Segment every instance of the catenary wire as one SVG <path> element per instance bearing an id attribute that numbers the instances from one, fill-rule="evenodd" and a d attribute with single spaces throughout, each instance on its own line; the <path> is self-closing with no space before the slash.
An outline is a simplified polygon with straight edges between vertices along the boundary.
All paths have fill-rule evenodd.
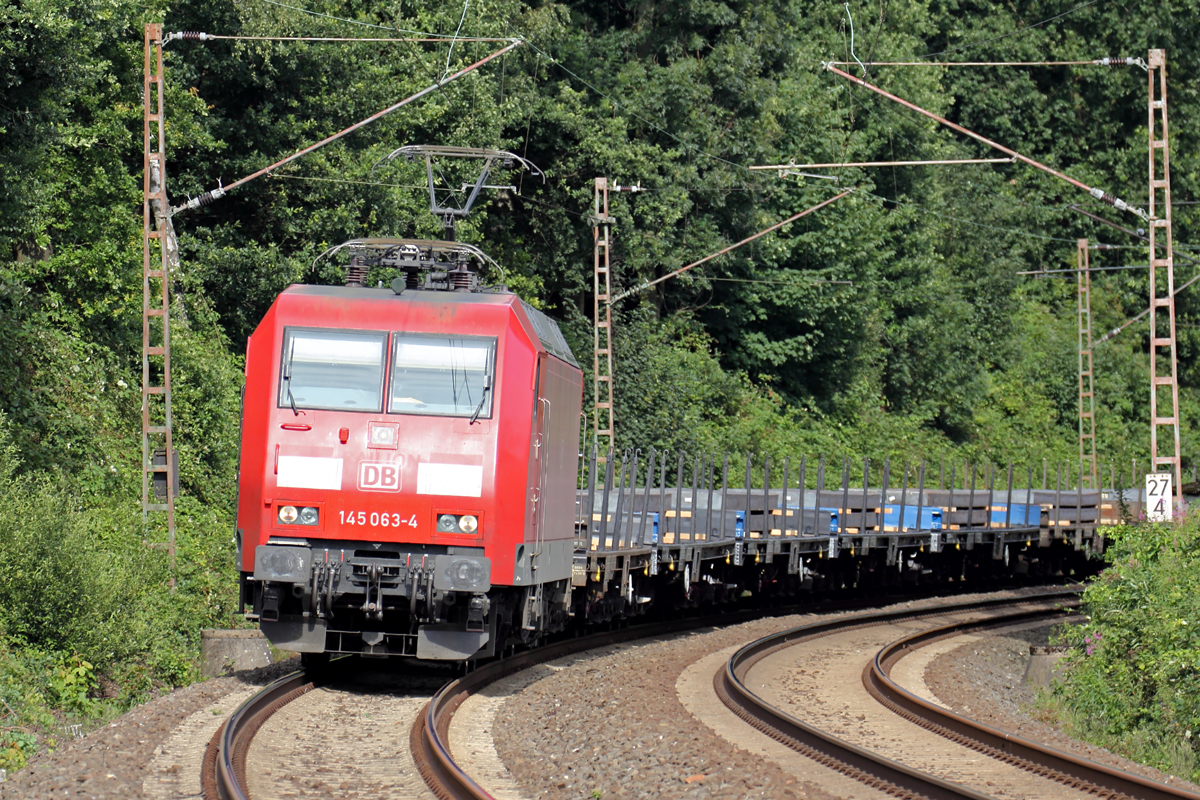
<path id="1" fill-rule="evenodd" d="M 179 34 L 169 34 L 165 43 L 177 38 L 197 39 L 202 41 L 213 40 L 271 41 L 285 42 L 376 43 L 444 43 L 446 39 L 437 37 L 419 37 L 397 38 L 375 37 L 329 37 L 307 36 L 268 36 L 246 35 L 221 35 L 202 33 L 192 35 L 190 31 L 188 36 L 184 37 Z M 456 41 L 465 42 L 489 42 L 512 41 L 510 38 L 466 37 L 461 37 Z"/>
<path id="2" fill-rule="evenodd" d="M 1076 240 L 1030 233 L 1026 231 L 974 222 L 948 217 L 942 213 L 913 202 L 894 200 L 865 191 L 862 193 L 893 203 L 911 205 L 918 208 L 923 212 L 970 225 L 1017 234 L 1023 236 L 1073 244 Z M 846 86 L 852 103 L 864 113 L 871 113 L 883 107 L 895 122 L 901 121 L 900 111 L 889 105 L 874 107 L 867 106 L 856 97 L 853 90 L 855 84 L 851 83 Z M 913 148 L 919 150 L 924 149 L 897 130 L 897 135 Z M 1036 206 L 1049 210 L 1069 210 L 1070 204 L 1061 207 L 1053 206 Z M 984 187 L 979 187 L 990 195 L 1006 199 Z M 1136 246 L 1113 245 L 1113 246 L 1131 249 L 1141 249 Z M 1183 249 L 1189 247 L 1176 244 L 1176 248 Z"/>
<path id="3" fill-rule="evenodd" d="M 928 58 L 940 55 L 956 52 L 1007 38 L 1017 34 L 1026 32 L 1096 4 L 1100 0 L 1090 0 L 1057 15 L 999 36 L 967 43 L 953 48 L 925 54 L 917 58 Z"/>
<path id="4" fill-rule="evenodd" d="M 617 106 L 623 108 L 640 121 L 672 139 L 685 147 L 709 158 L 739 169 L 748 170 L 744 166 L 712 154 L 684 141 L 674 134 L 654 124 L 578 75 L 533 43 L 526 40 L 528 46 L 564 71 L 568 75 Z M 951 217 L 916 203 L 887 198 L 870 192 L 863 192 L 877 199 L 899 205 L 911 206 L 927 214 L 933 214 L 945 219 L 982 228 L 1012 233 L 1031 238 L 1070 243 L 1071 239 L 1034 234 L 1016 229 L 994 226 Z M 922 56 L 919 58 L 926 58 L 960 50 L 994 41 L 1032 29 L 1099 2 L 1099 0 L 1091 0 L 1064 13 L 1005 35 Z M 280 3 L 275 0 L 260 0 L 263 2 L 347 23 L 425 35 L 436 36 L 443 40 L 455 37 L 393 28 L 338 17 Z M 520 194 L 523 199 L 570 214 L 586 215 L 539 201 Z M 849 94 L 859 108 L 866 110 L 866 106 L 856 100 L 851 90 Z M 911 146 L 916 146 L 912 141 L 902 136 Z M 668 187 L 657 187 L 663 189 Z"/>
<path id="5" fill-rule="evenodd" d="M 275 0 L 258 0 L 262 2 L 275 6 L 289 9 L 313 16 L 325 18 L 354 25 L 430 37 L 445 40 L 451 38 L 449 35 L 411 30 L 348 19 L 279 2 Z"/>
<path id="6" fill-rule="evenodd" d="M 614 107 L 621 108 L 647 126 L 664 135 L 691 151 L 740 170 L 746 170 L 745 166 L 713 154 L 684 140 L 652 122 L 609 94 L 603 91 L 568 68 L 529 40 L 525 39 L 525 44 L 534 51 L 545 57 L 565 73 L 597 94 L 613 103 Z M 282 3 L 275 0 L 260 0 L 258 1 L 308 14 L 351 24 L 437 38 L 441 40 L 452 40 L 454 36 L 395 28 L 343 18 Z M 510 39 L 498 39 L 505 41 Z"/>

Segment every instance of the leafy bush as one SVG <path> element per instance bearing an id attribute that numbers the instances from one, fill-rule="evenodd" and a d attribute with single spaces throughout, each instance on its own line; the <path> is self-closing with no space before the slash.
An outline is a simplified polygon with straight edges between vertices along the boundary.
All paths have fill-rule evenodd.
<path id="1" fill-rule="evenodd" d="M 1064 662 L 1066 669 L 1050 698 L 1075 734 L 1132 758 L 1193 780 L 1200 778 L 1197 744 L 1200 740 L 1200 518 L 1193 516 L 1178 525 L 1160 524 L 1124 526 L 1113 530 L 1107 555 L 1110 565 L 1084 592 L 1085 624 L 1065 627 L 1062 635 L 1072 649 Z"/>
<path id="2" fill-rule="evenodd" d="M 201 628 L 229 626 L 236 610 L 237 584 L 227 510 L 184 496 L 176 501 L 176 568 L 172 571 L 166 550 L 148 547 L 146 541 L 163 541 L 165 531 L 143 529 L 138 504 L 121 495 L 98 499 L 59 473 L 23 472 L 5 417 L 0 413 L 0 565 L 0 752 L 0 768 L 18 769 L 39 746 L 53 747 L 64 723 L 97 724 L 166 687 L 183 685 L 197 678 Z"/>

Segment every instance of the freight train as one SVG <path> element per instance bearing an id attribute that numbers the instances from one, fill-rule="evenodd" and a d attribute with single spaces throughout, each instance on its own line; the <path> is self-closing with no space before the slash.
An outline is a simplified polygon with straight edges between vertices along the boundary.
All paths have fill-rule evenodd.
<path id="1" fill-rule="evenodd" d="M 1072 517 L 1058 496 L 1055 524 L 1046 525 L 1044 504 L 1030 492 L 986 490 L 914 491 L 853 492 L 752 489 L 748 464 L 744 489 L 731 489 L 730 462 L 669 460 L 659 453 L 581 454 L 582 372 L 556 323 L 502 286 L 486 286 L 480 277 L 493 263 L 477 248 L 457 242 L 363 238 L 330 251 L 349 260 L 346 286 L 295 285 L 280 294 L 248 341 L 240 449 L 236 538 L 243 610 L 275 646 L 317 662 L 334 652 L 469 662 L 537 641 L 573 623 L 605 622 L 659 608 L 734 601 L 753 595 L 792 594 L 917 579 L 962 581 L 974 575 L 1063 570 L 1063 555 L 1089 550 L 1100 504 L 1094 492 L 1079 497 Z M 394 278 L 369 286 L 368 275 Z"/>

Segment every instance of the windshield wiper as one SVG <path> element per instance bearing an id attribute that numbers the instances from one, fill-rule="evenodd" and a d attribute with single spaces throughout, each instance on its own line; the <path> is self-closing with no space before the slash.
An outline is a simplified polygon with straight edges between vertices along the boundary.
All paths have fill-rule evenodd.
<path id="1" fill-rule="evenodd" d="M 490 389 L 490 374 L 484 374 L 484 383 L 480 401 L 469 419 L 469 424 L 474 424 L 481 412 Z"/>
<path id="2" fill-rule="evenodd" d="M 295 341 L 293 339 L 290 344 L 289 353 L 283 369 L 283 378 L 286 383 L 287 389 L 287 396 L 291 409 L 296 417 L 301 413 L 298 411 L 291 387 L 291 372 Z"/>

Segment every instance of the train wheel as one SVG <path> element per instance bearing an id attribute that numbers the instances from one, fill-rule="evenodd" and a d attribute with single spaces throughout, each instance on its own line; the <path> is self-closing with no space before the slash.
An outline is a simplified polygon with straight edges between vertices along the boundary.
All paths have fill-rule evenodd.
<path id="1" fill-rule="evenodd" d="M 315 680 L 322 678 L 328 674 L 330 661 L 330 655 L 327 651 L 322 653 L 301 653 L 301 665 L 303 669 L 309 677 Z"/>

